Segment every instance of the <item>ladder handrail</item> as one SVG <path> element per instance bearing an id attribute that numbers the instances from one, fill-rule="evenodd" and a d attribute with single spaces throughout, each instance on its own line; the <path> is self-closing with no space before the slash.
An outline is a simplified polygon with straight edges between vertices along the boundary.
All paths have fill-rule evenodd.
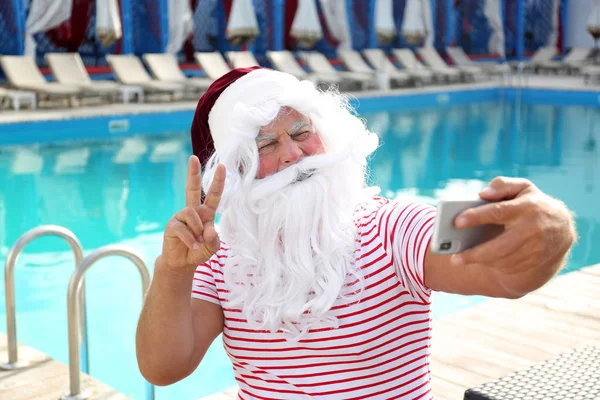
<path id="1" fill-rule="evenodd" d="M 75 267 L 79 264 L 83 258 L 83 249 L 79 241 L 73 232 L 63 227 L 55 225 L 41 225 L 28 231 L 21 235 L 10 249 L 6 258 L 4 267 L 7 333 L 8 350 L 9 358 L 8 363 L 0 365 L 0 370 L 14 370 L 28 366 L 30 362 L 18 360 L 18 347 L 16 323 L 15 294 L 14 271 L 18 257 L 22 250 L 33 240 L 42 236 L 57 236 L 65 240 L 73 251 L 75 259 Z M 87 334 L 84 329 L 85 315 L 84 290 L 82 290 L 79 299 L 81 307 L 79 338 L 78 344 L 82 342 L 84 351 L 87 353 Z M 88 370 L 88 360 L 86 353 L 85 362 L 85 369 Z"/>
<path id="2" fill-rule="evenodd" d="M 145 263 L 139 255 L 134 250 L 127 246 L 115 244 L 116 245 L 108 245 L 97 249 L 88 254 L 77 266 L 70 279 L 67 297 L 68 319 L 69 372 L 70 386 L 70 394 L 63 396 L 63 399 L 80 399 L 87 398 L 89 393 L 81 391 L 80 370 L 80 356 L 77 341 L 77 331 L 79 312 L 77 299 L 80 295 L 84 276 L 87 270 L 97 261 L 107 256 L 118 255 L 122 256 L 132 261 L 140 273 L 142 284 L 142 299 L 144 299 L 150 285 L 151 279 L 148 269 Z M 154 386 L 150 385 L 149 399 L 154 399 Z"/>

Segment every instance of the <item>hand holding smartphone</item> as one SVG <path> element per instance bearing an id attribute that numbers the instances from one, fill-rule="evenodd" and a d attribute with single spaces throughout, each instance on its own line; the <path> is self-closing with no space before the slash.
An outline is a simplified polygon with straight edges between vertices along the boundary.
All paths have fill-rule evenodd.
<path id="1" fill-rule="evenodd" d="M 476 246 L 494 238 L 504 231 L 504 225 L 487 224 L 468 228 L 457 228 L 455 225 L 455 219 L 459 214 L 468 209 L 490 203 L 490 202 L 481 199 L 477 200 L 440 201 L 437 206 L 437 210 L 432 238 L 430 246 L 432 252 L 440 255 L 455 254 Z"/>

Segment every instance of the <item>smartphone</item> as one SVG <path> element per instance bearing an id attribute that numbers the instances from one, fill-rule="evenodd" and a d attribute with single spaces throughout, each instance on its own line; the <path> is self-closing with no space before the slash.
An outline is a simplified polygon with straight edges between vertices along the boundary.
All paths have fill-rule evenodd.
<path id="1" fill-rule="evenodd" d="M 489 224 L 468 228 L 457 228 L 455 225 L 455 218 L 461 213 L 467 209 L 484 205 L 490 202 L 480 199 L 478 200 L 442 201 L 438 203 L 432 238 L 430 243 L 430 247 L 433 253 L 442 255 L 458 253 L 481 244 L 494 238 L 504 231 L 504 225 Z"/>

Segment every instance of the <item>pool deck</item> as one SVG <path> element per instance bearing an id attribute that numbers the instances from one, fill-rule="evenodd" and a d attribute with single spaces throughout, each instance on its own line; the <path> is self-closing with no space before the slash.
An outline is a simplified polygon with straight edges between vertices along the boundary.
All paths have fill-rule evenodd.
<path id="1" fill-rule="evenodd" d="M 411 87 L 386 90 L 367 90 L 347 93 L 358 98 L 375 97 L 383 97 L 471 90 L 504 87 L 521 87 L 541 89 L 549 89 L 571 91 L 583 91 L 600 93 L 600 85 L 585 84 L 582 77 L 526 75 L 519 77 L 515 75 L 509 77 L 510 81 L 503 81 L 499 78 L 474 82 L 439 85 L 429 85 L 417 88 Z M 176 111 L 188 111 L 196 109 L 197 101 L 189 101 L 133 103 L 123 104 L 122 103 L 89 105 L 71 108 L 59 107 L 51 107 L 34 110 L 23 109 L 19 111 L 9 110 L 0 110 L 0 124 L 6 124 L 19 122 L 60 120 L 102 116 L 111 116 Z"/>
<path id="2" fill-rule="evenodd" d="M 434 321 L 433 328 L 432 363 L 431 367 L 433 392 L 435 400 L 460 400 L 467 389 L 523 369 L 583 345 L 600 345 L 600 264 L 557 277 L 543 288 L 517 300 L 491 299 L 483 303 Z M 0 399 L 23 400 L 55 400 L 68 391 L 69 379 L 67 366 L 29 347 L 20 345 L 19 354 L 28 359 L 36 360 L 33 366 L 21 371 L 0 371 Z M 88 376 L 82 375 L 82 388 L 92 389 L 93 399 L 120 400 L 129 399 L 124 395 Z M 211 395 L 198 400 L 230 400 L 236 398 L 237 388 L 233 387 L 226 391 Z M 0 363 L 8 359 L 5 334 L 0 333 Z"/>
<path id="3" fill-rule="evenodd" d="M 432 363 L 431 368 L 434 400 L 463 400 L 465 390 L 529 367 L 584 345 L 600 346 L 600 264 L 557 277 L 543 288 L 517 300 L 494 299 L 433 321 Z M 212 395 L 198 400 L 234 400 L 238 389 L 232 388 L 225 392 Z"/>
<path id="4" fill-rule="evenodd" d="M 5 400 L 56 400 L 69 393 L 69 374 L 67 366 L 32 348 L 24 345 L 19 345 L 19 360 L 32 360 L 32 365 L 26 368 L 18 370 L 0 370 L 0 399 Z M 81 378 L 81 388 L 89 391 L 92 395 L 91 399 L 114 400 L 124 400 L 129 398 L 110 387 L 82 373 Z M 0 363 L 6 363 L 8 359 L 7 336 L 0 331 Z"/>
<path id="5" fill-rule="evenodd" d="M 584 345 L 600 346 L 600 264 L 558 277 L 541 289 L 517 300 L 493 299 L 465 310 L 434 321 L 433 328 L 432 363 L 431 367 L 434 399 L 463 399 L 464 390 L 529 367 Z"/>

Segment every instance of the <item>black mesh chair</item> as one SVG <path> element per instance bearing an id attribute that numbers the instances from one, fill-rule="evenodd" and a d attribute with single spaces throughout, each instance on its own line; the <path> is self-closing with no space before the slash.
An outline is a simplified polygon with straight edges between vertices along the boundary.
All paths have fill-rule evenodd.
<path id="1" fill-rule="evenodd" d="M 486 383 L 478 387 L 468 389 L 465 393 L 463 400 L 596 400 L 600 399 L 600 348 L 592 346 L 587 346 L 561 355 L 555 358 L 533 366 L 525 370 L 514 373 L 494 381 Z"/>

